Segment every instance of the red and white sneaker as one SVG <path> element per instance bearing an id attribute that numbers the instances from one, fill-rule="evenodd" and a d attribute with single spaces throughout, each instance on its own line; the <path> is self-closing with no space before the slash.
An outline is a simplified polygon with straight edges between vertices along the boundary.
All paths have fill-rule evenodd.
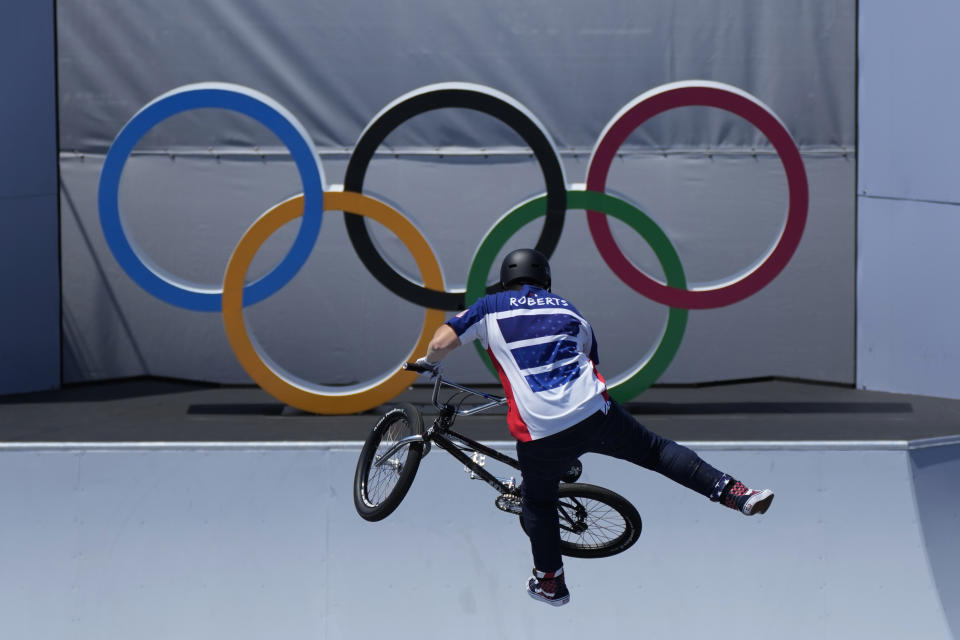
<path id="1" fill-rule="evenodd" d="M 739 481 L 735 481 L 734 485 L 727 491 L 722 501 L 725 506 L 739 511 L 745 515 L 749 516 L 757 514 L 763 514 L 769 509 L 774 497 L 773 491 L 768 489 L 760 490 L 751 490 Z"/>
<path id="2" fill-rule="evenodd" d="M 530 597 L 553 606 L 561 606 L 567 604 L 570 600 L 570 594 L 565 584 L 562 567 L 554 572 L 543 572 L 533 569 L 533 575 L 527 580 L 527 592 Z"/>

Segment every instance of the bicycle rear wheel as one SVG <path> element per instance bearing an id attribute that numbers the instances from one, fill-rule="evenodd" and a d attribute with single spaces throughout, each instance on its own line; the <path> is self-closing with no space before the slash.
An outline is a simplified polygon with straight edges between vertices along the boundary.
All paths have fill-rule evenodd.
<path id="1" fill-rule="evenodd" d="M 406 437 L 423 434 L 422 416 L 411 404 L 403 403 L 383 416 L 367 437 L 358 460 L 354 481 L 354 504 L 359 515 L 369 521 L 379 521 L 390 515 L 399 505 L 406 495 L 418 469 L 424 446 L 422 442 L 409 442 L 401 445 L 386 457 L 387 453 Z"/>
<path id="2" fill-rule="evenodd" d="M 558 513 L 561 539 L 561 553 L 569 557 L 588 558 L 603 558 L 623 552 L 636 542 L 642 532 L 642 521 L 637 509 L 627 500 L 609 489 L 587 484 L 571 483 L 559 485 Z M 521 514 L 519 523 L 526 533 L 526 528 Z"/>

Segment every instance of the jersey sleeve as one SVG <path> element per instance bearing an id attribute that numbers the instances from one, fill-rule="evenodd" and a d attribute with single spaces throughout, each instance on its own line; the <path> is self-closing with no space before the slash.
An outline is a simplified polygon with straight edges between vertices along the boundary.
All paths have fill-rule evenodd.
<path id="1" fill-rule="evenodd" d="M 483 347 L 487 348 L 486 327 L 485 319 L 486 315 L 486 298 L 482 297 L 468 308 L 445 322 L 452 328 L 463 343 L 478 339 Z"/>

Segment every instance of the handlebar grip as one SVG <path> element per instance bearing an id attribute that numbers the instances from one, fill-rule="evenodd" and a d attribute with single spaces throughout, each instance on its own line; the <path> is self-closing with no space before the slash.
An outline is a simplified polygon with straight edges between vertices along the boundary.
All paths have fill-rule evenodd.
<path id="1" fill-rule="evenodd" d="M 414 362 L 407 362 L 403 364 L 403 369 L 411 371 L 418 373 L 429 373 L 433 371 L 433 368 L 425 367 Z"/>

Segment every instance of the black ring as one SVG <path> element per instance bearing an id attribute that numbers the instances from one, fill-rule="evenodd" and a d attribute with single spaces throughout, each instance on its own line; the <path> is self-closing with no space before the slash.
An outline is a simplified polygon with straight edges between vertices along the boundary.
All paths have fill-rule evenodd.
<path id="1" fill-rule="evenodd" d="M 551 142 L 539 125 L 521 110 L 498 97 L 478 90 L 465 88 L 440 88 L 409 97 L 383 113 L 367 127 L 357 142 L 346 169 L 343 188 L 347 191 L 362 192 L 365 173 L 375 152 L 387 135 L 408 119 L 420 114 L 440 108 L 463 108 L 484 112 L 509 126 L 526 142 L 539 162 L 546 185 L 547 207 L 544 226 L 535 248 L 549 258 L 557 246 L 562 231 L 567 201 L 566 186 L 560 160 Z M 424 307 L 445 310 L 459 310 L 465 307 L 465 293 L 443 292 L 425 288 L 409 281 L 386 262 L 377 249 L 367 229 L 364 217 L 345 212 L 345 223 L 350 240 L 362 262 L 375 278 L 389 290 L 406 300 Z M 488 292 L 496 291 L 497 285 L 488 286 Z"/>

